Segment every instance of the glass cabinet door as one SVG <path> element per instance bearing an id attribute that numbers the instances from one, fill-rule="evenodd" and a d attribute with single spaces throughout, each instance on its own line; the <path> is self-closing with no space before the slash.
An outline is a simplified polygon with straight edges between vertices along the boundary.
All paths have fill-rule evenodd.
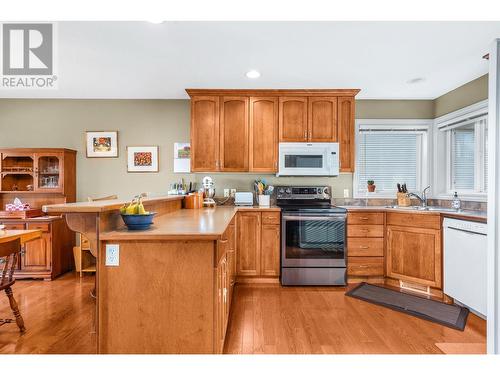
<path id="1" fill-rule="evenodd" d="M 62 164 L 62 155 L 58 154 L 35 154 L 36 164 L 35 170 L 36 188 L 39 191 L 62 192 L 63 185 Z"/>

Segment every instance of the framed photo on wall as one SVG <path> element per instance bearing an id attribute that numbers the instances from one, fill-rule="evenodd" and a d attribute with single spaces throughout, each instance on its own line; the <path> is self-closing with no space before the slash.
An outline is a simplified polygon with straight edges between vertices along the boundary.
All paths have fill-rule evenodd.
<path id="1" fill-rule="evenodd" d="M 118 157 L 118 131 L 86 131 L 86 154 L 87 158 L 114 158 Z"/>
<path id="2" fill-rule="evenodd" d="M 158 154 L 159 146 L 127 146 L 127 172 L 159 172 L 159 158 Z"/>

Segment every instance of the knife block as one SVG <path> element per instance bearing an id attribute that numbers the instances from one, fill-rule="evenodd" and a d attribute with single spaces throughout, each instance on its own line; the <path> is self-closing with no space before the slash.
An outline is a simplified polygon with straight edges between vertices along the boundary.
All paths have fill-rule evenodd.
<path id="1" fill-rule="evenodd" d="M 410 197 L 408 197 L 406 193 L 399 193 L 398 191 L 397 196 L 397 205 L 401 207 L 407 207 L 411 205 L 411 201 Z"/>

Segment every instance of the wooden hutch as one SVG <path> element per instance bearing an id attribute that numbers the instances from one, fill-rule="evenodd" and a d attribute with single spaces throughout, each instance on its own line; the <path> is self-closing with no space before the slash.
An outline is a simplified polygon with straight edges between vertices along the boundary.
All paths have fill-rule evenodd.
<path id="1" fill-rule="evenodd" d="M 76 151 L 62 148 L 0 148 L 0 211 L 5 210 L 5 205 L 13 202 L 16 197 L 24 203 L 28 203 L 31 208 L 40 208 L 44 205 L 49 204 L 68 203 L 76 201 Z M 4 224 L 7 229 L 40 229 L 44 233 L 40 239 L 27 243 L 22 250 L 15 274 L 15 278 L 41 278 L 45 280 L 50 280 L 73 268 L 73 255 L 72 251 L 75 241 L 75 235 L 67 226 L 65 220 L 59 216 L 38 216 L 24 219 L 2 215 L 0 219 L 0 224 Z"/>

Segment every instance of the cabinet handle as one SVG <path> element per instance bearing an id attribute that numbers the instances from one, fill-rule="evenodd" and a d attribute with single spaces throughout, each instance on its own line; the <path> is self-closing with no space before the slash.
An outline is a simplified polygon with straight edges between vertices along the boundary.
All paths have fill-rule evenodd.
<path id="1" fill-rule="evenodd" d="M 307 139 L 307 130 L 305 130 L 304 133 L 304 139 Z"/>
<path id="2" fill-rule="evenodd" d="M 361 217 L 360 220 L 368 220 L 368 217 Z"/>
<path id="3" fill-rule="evenodd" d="M 366 246 L 359 246 L 360 249 L 367 249 L 370 247 Z"/>
<path id="4" fill-rule="evenodd" d="M 364 265 L 358 265 L 359 268 L 367 268 L 370 266 Z"/>
<path id="5" fill-rule="evenodd" d="M 312 139 L 312 130 L 310 130 L 309 133 L 309 139 Z"/>

